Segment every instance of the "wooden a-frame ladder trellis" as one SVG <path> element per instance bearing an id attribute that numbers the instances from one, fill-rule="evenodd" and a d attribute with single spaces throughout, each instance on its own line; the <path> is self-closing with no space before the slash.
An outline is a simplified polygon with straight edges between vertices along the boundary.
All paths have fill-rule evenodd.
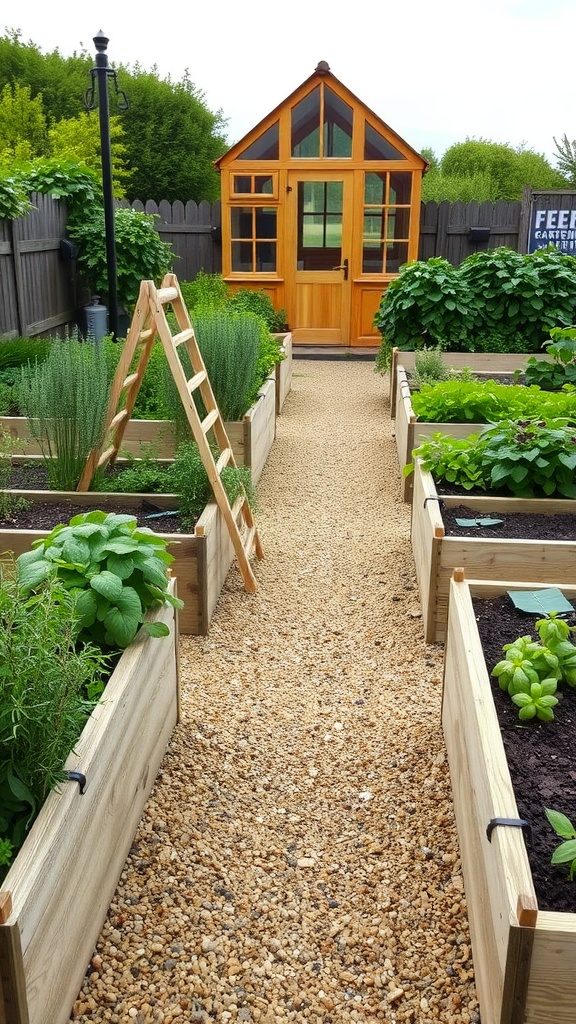
<path id="1" fill-rule="evenodd" d="M 87 491 L 97 470 L 117 458 L 155 340 L 159 336 L 215 497 L 227 525 L 246 590 L 255 594 L 256 584 L 249 560 L 254 553 L 260 560 L 263 556 L 262 546 L 244 490 L 231 506 L 220 475 L 225 466 L 237 466 L 181 292 L 176 274 L 170 273 L 165 276 L 159 289 L 150 281 L 142 281 L 132 321 L 112 385 L 108 409 L 104 444 L 109 447 L 95 449 L 88 458 L 77 491 Z M 177 352 L 178 345 L 185 345 L 193 370 L 193 376 L 188 380 Z M 171 306 L 180 330 L 176 335 L 172 335 L 165 311 L 167 304 Z M 198 389 L 206 412 L 205 418 L 201 419 L 192 396 Z M 215 459 L 207 436 L 211 430 L 220 455 Z M 129 372 L 139 347 L 141 352 L 135 371 Z M 125 401 L 120 408 L 121 399 L 125 394 Z"/>

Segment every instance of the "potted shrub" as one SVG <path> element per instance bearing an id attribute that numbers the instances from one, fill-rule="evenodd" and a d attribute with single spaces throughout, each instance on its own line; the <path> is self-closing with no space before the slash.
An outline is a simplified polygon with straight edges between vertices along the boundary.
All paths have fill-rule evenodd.
<path id="1" fill-rule="evenodd" d="M 576 913 L 541 909 L 535 891 L 521 819 L 507 761 L 487 667 L 476 620 L 479 611 L 473 602 L 514 591 L 547 589 L 548 585 L 531 582 L 466 581 L 459 570 L 451 583 L 448 628 L 445 652 L 442 721 L 448 756 L 469 917 L 476 984 L 483 1021 L 499 1024 L 572 1024 L 576 1014 L 576 990 L 573 967 L 576 944 Z M 575 586 L 562 585 L 562 594 L 574 604 Z M 551 834 L 550 859 L 559 839 Z M 500 642 L 513 642 L 515 636 L 505 636 Z M 499 625 L 492 613 L 493 630 Z M 528 633 L 534 620 L 522 631 Z"/>
<path id="2" fill-rule="evenodd" d="M 442 642 L 445 635 L 450 577 L 455 566 L 463 566 L 470 576 L 483 579 L 522 578 L 561 583 L 576 579 L 576 540 L 540 539 L 537 535 L 508 539 L 498 537 L 497 522 L 492 537 L 479 537 L 472 524 L 456 536 L 447 536 L 441 507 L 468 506 L 477 518 L 534 514 L 547 516 L 576 516 L 576 486 L 573 479 L 576 462 L 576 429 L 562 422 L 542 425 L 537 421 L 532 425 L 509 422 L 489 427 L 480 435 L 466 441 L 441 435 L 421 445 L 414 463 L 414 489 L 411 524 L 411 540 L 421 601 L 425 637 L 428 642 Z"/>
<path id="3" fill-rule="evenodd" d="M 3 687 L 2 711 L 14 717 L 8 702 L 14 690 L 14 706 L 23 716 L 21 727 L 31 741 L 60 744 L 47 779 L 55 784 L 41 806 L 31 808 L 37 816 L 0 885 L 0 1020 L 35 1023 L 67 1021 L 130 847 L 139 820 L 178 715 L 178 632 L 175 581 L 168 578 L 169 557 L 159 537 L 136 530 L 130 518 L 98 512 L 54 532 L 52 545 L 27 552 L 19 565 L 19 581 L 0 582 L 3 605 L 3 664 L 10 667 L 10 685 Z M 10 808 L 9 835 L 21 839 L 17 804 L 36 803 L 46 781 L 35 762 L 34 750 L 11 732 L 3 737 L 0 773 L 14 799 L 2 802 L 2 815 Z M 55 696 L 59 717 L 66 705 L 66 720 L 81 718 L 82 709 L 71 701 L 70 681 L 93 655 L 94 643 L 99 650 L 114 651 L 115 667 L 77 738 L 61 727 L 47 729 Z M 98 674 L 90 670 L 81 696 L 96 698 L 100 689 Z M 27 713 L 24 700 L 33 679 L 40 708 L 32 703 Z M 88 549 L 93 568 L 98 561 L 99 571 L 79 573 Z M 102 614 L 92 621 L 90 593 Z M 129 577 L 126 566 L 129 560 L 141 567 Z M 25 661 L 18 659 L 18 650 L 29 650 Z M 0 728 L 6 729 L 5 715 L 0 714 Z M 76 560 L 76 570 L 70 570 L 70 555 Z M 25 642 L 33 631 L 36 645 Z M 73 747 L 66 758 L 65 740 Z M 65 686 L 68 704 L 61 702 Z"/>

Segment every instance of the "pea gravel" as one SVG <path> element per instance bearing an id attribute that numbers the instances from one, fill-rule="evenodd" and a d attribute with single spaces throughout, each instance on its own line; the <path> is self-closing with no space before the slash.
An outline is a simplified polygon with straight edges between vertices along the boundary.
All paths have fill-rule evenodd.
<path id="1" fill-rule="evenodd" d="M 146 808 L 72 1016 L 73 1021 L 148 1024 L 152 1022 L 317 1022 L 323 1024 L 441 1021 L 456 1024 L 478 1022 L 464 890 L 440 720 L 442 648 L 424 644 L 410 540 L 410 508 L 402 504 L 386 378 L 377 375 L 371 362 L 297 360 L 291 390 L 278 421 L 277 437 L 259 485 L 259 526 L 266 558 L 255 565 L 259 592 L 248 596 L 235 565 L 230 572 L 207 637 L 181 638 L 183 711 Z"/>

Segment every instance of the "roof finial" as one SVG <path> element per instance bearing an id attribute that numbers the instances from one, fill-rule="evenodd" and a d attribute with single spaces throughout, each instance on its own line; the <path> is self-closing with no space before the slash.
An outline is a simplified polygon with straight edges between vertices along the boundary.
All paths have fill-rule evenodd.
<path id="1" fill-rule="evenodd" d="M 326 74 L 330 72 L 329 64 L 325 61 L 320 61 L 315 69 L 315 73 L 322 74 Z"/>

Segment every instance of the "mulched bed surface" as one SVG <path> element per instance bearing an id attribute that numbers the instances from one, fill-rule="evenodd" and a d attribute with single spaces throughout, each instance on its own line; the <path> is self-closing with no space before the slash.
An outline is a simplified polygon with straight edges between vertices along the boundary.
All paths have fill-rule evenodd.
<path id="1" fill-rule="evenodd" d="M 564 514 L 549 515 L 525 513 L 508 514 L 499 512 L 481 511 L 465 504 L 449 508 L 440 506 L 446 536 L 469 536 L 475 538 L 537 539 L 559 541 L 576 541 L 576 515 Z M 463 519 L 486 518 L 502 519 L 503 523 L 489 527 L 461 527 L 456 522 L 456 518 Z"/>
<path id="2" fill-rule="evenodd" d="M 574 756 L 574 741 L 576 724 L 576 691 L 561 683 L 556 696 L 563 695 L 555 709 L 555 719 L 548 723 L 537 721 L 523 723 L 518 719 L 516 707 L 493 678 L 492 689 L 520 818 L 532 824 L 532 843 L 526 844 L 539 906 L 541 910 L 576 912 L 576 882 L 569 882 L 567 865 L 551 866 L 550 861 L 553 851 L 561 841 L 547 821 L 544 811 L 545 807 L 560 811 L 576 824 L 576 760 Z M 537 616 L 516 611 L 507 595 L 492 599 L 477 599 L 472 602 L 489 673 L 496 663 L 503 658 L 502 645 L 528 633 L 539 639 L 534 626 Z M 576 613 L 567 619 L 571 625 L 576 625 Z"/>
<path id="3" fill-rule="evenodd" d="M 62 523 L 67 523 L 73 516 L 89 511 L 86 506 L 75 504 L 72 500 L 60 503 L 50 502 L 35 502 L 30 507 L 17 510 L 10 517 L 0 516 L 0 529 L 10 529 L 16 527 L 20 529 L 49 530 Z M 133 507 L 124 505 L 118 511 L 135 516 L 139 524 L 160 533 L 192 532 L 182 526 L 178 515 L 170 515 L 148 500 L 143 501 L 135 494 Z M 40 461 L 36 464 L 13 464 L 9 487 L 25 490 L 47 490 L 47 480 L 44 468 Z M 99 509 L 98 493 L 94 491 L 94 509 Z"/>

